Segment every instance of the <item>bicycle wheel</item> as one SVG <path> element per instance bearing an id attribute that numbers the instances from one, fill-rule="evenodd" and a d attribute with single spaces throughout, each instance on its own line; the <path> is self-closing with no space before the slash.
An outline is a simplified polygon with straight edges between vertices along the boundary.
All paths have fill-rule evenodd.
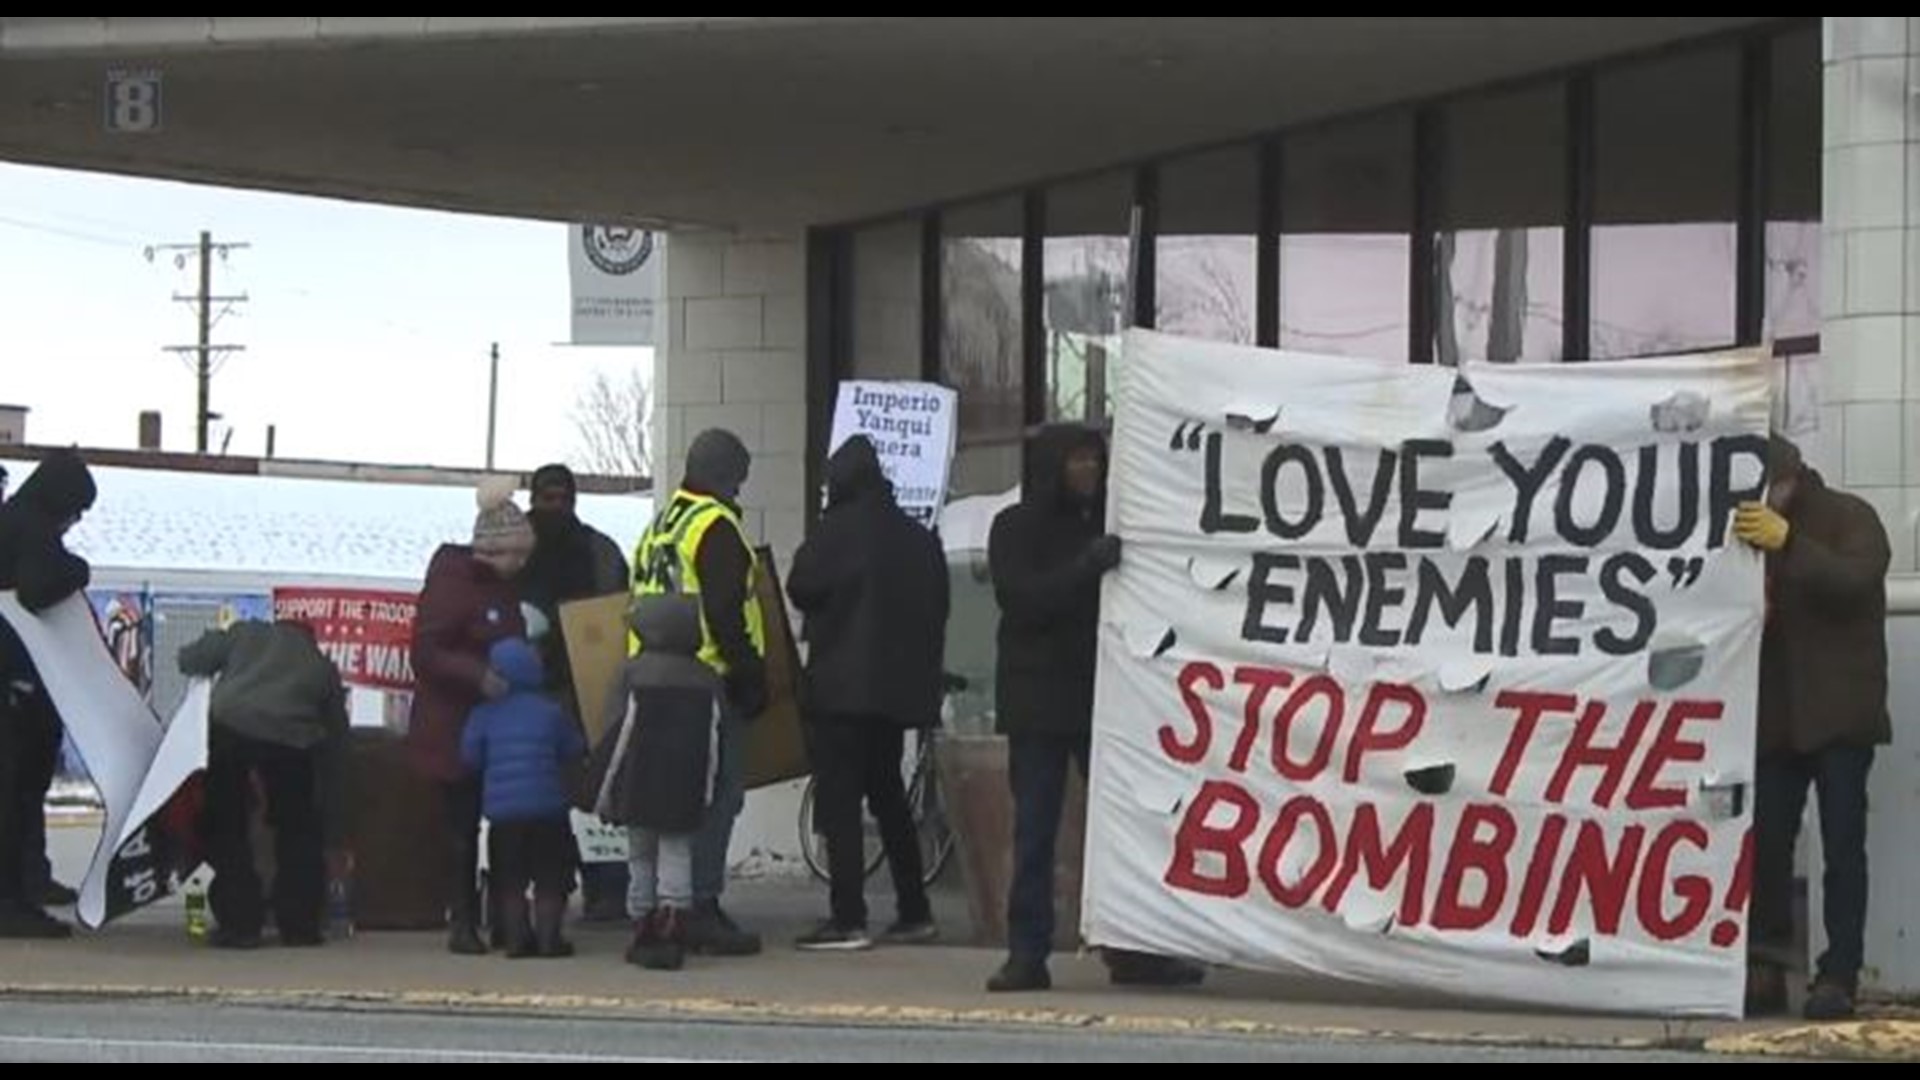
<path id="1" fill-rule="evenodd" d="M 955 846 L 955 838 L 938 795 L 938 787 L 930 775 L 924 774 L 917 778 L 915 788 L 910 794 L 911 804 L 914 808 L 914 823 L 922 859 L 922 883 L 930 886 L 939 879 L 951 857 Z"/>
<path id="2" fill-rule="evenodd" d="M 825 835 L 819 831 L 815 818 L 815 806 L 817 790 L 817 778 L 810 778 L 803 793 L 798 819 L 800 848 L 803 860 L 812 876 L 824 883 L 831 883 L 828 847 Z M 863 808 L 862 823 L 864 876 L 871 877 L 885 862 L 884 850 L 879 838 L 877 823 Z"/>
<path id="3" fill-rule="evenodd" d="M 802 795 L 798 817 L 799 847 L 804 862 L 812 876 L 822 882 L 830 882 L 825 837 L 815 830 L 814 813 L 817 779 L 809 778 Z"/>

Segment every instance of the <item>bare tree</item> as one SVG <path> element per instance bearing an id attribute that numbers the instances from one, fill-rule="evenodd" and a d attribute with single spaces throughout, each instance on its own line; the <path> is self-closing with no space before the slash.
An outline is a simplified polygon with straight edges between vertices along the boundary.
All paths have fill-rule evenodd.
<path id="1" fill-rule="evenodd" d="M 651 409 L 651 386 L 638 368 L 633 368 L 623 377 L 600 373 L 578 398 L 572 413 L 579 445 L 574 456 L 576 464 L 592 473 L 615 476 L 646 477 L 652 475 L 648 434 Z"/>

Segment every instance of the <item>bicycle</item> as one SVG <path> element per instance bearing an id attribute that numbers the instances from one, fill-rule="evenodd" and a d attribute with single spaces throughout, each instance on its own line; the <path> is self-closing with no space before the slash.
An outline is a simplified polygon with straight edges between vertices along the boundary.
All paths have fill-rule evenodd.
<path id="1" fill-rule="evenodd" d="M 921 850 L 924 884 L 930 885 L 938 879 L 952 857 L 956 841 L 939 797 L 936 764 L 937 733 L 934 728 L 914 731 L 914 747 L 908 758 L 911 770 L 907 776 L 907 801 Z M 802 795 L 798 820 L 801 854 L 812 876 L 823 882 L 830 882 L 825 837 L 816 830 L 813 817 L 818 778 L 810 777 Z M 863 805 L 864 877 L 872 877 L 886 861 L 876 822 Z M 969 687 L 966 678 L 949 673 L 942 676 L 943 696 L 947 701 Z"/>

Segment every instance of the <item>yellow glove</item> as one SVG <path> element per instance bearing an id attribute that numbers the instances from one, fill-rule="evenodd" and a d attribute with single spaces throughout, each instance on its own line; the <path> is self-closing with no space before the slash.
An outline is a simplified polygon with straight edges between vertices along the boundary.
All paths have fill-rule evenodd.
<path id="1" fill-rule="evenodd" d="M 1734 521 L 1734 534 L 1741 540 L 1755 548 L 1768 552 L 1777 552 L 1787 544 L 1791 529 L 1788 520 L 1762 502 L 1747 502 L 1738 507 Z"/>

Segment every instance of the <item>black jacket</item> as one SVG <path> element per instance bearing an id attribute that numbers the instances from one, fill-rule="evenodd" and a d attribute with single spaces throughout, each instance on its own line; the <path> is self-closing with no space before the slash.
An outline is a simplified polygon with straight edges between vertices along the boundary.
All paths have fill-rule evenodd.
<path id="1" fill-rule="evenodd" d="M 1092 549 L 1104 532 L 1105 443 L 1098 431 L 1064 424 L 1043 429 L 1030 444 L 1021 501 L 996 515 L 989 538 L 989 562 L 1000 612 L 996 682 L 997 727 L 1006 734 L 1083 735 L 1091 731 L 1102 568 Z M 1091 500 L 1075 501 L 1064 489 L 1064 467 L 1073 449 L 1088 446 L 1097 448 L 1103 457 L 1101 490 Z"/>
<path id="2" fill-rule="evenodd" d="M 29 612 L 42 612 L 86 588 L 90 581 L 90 565 L 65 547 L 65 528 L 93 505 L 98 490 L 83 459 L 70 449 L 51 452 L 5 504 L 0 504 L 0 590 L 16 590 L 18 600 Z M 38 682 L 38 677 L 24 646 L 10 627 L 0 620 L 0 675 L 19 681 Z"/>
<path id="3" fill-rule="evenodd" d="M 828 507 L 795 556 L 787 594 L 804 618 L 808 653 L 805 703 L 809 718 L 832 716 L 871 719 L 908 728 L 934 727 L 939 723 L 949 588 L 945 557 L 937 537 L 899 508 L 870 442 L 858 436 L 842 446 L 828 462 Z"/>
<path id="4" fill-rule="evenodd" d="M 560 607 L 568 602 L 627 592 L 629 580 L 627 561 L 617 545 L 608 537 L 579 520 L 573 513 L 546 514 L 538 511 L 528 514 L 537 536 L 534 551 L 515 582 L 522 600 L 540 610 L 551 626 L 542 646 L 541 658 L 550 689 L 572 715 L 579 712 L 574 697 L 570 661 L 562 627 Z"/>

